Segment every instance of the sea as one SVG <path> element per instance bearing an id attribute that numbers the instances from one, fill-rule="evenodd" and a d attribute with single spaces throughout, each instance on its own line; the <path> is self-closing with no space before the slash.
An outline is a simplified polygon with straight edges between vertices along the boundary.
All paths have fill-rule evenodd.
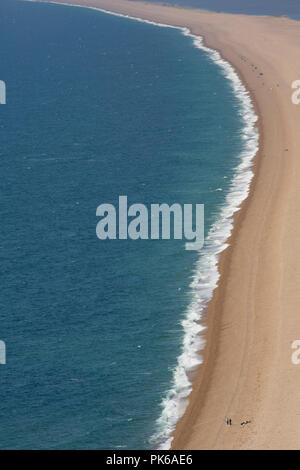
<path id="1" fill-rule="evenodd" d="M 213 11 L 237 14 L 263 15 L 280 16 L 285 16 L 296 20 L 300 20 L 300 4 L 299 0 L 284 0 L 286 1 L 278 0 L 164 0 L 160 2 L 157 0 L 146 0 L 150 2 L 154 2 L 179 5 L 183 7 L 192 8 L 199 8 Z"/>
<path id="2" fill-rule="evenodd" d="M 200 364 L 206 334 L 201 318 L 218 280 L 217 262 L 232 228 L 232 218 L 247 195 L 252 176 L 251 166 L 258 146 L 256 119 L 251 100 L 234 70 L 215 52 L 204 47 L 201 40 L 185 30 L 139 21 L 86 8 L 11 0 L 0 0 L 0 79 L 6 83 L 6 105 L 0 105 L 1 224 L 0 239 L 1 270 L 0 339 L 6 346 L 6 364 L 0 364 L 0 449 L 169 449 L 171 434 L 186 405 L 191 386 L 188 374 Z M 205 244 L 200 251 L 185 250 L 185 240 L 99 240 L 96 235 L 97 207 L 104 203 L 118 206 L 119 195 L 126 195 L 130 204 L 205 204 Z"/>

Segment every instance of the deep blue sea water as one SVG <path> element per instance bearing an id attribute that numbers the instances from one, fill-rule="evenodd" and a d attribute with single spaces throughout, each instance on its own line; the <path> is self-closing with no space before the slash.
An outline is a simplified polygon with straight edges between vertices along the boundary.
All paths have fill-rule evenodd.
<path id="1" fill-rule="evenodd" d="M 175 4 L 187 7 L 201 8 L 214 11 L 241 14 L 264 15 L 281 16 L 283 15 L 300 21 L 300 4 L 299 0 L 219 0 L 165 0 L 161 1 L 157 0 L 147 0 L 153 2 Z"/>
<path id="2" fill-rule="evenodd" d="M 80 8 L 1 0 L 0 31 L 0 78 L 7 84 L 7 105 L 0 105 L 1 225 L 0 239 L 1 271 L 0 338 L 7 344 L 7 365 L 0 365 L 0 447 L 8 449 L 86 449 L 147 448 L 154 445 L 150 438 L 157 433 L 162 400 L 172 387 L 173 372 L 182 349 L 183 328 L 181 323 L 191 302 L 191 283 L 199 253 L 185 251 L 183 241 L 100 241 L 96 236 L 96 207 L 103 202 L 117 204 L 118 195 L 127 195 L 129 203 L 205 203 L 205 234 L 219 217 L 243 144 L 240 104 L 222 70 L 202 51 L 194 47 L 191 37 L 184 37 L 178 30 L 159 27 Z"/>

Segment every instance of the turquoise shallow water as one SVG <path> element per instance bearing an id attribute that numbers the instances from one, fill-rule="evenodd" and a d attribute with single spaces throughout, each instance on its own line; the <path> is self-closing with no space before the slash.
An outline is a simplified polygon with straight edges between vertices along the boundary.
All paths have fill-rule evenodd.
<path id="1" fill-rule="evenodd" d="M 191 283 L 199 254 L 185 251 L 183 241 L 99 241 L 96 236 L 96 207 L 103 202 L 116 204 L 119 195 L 126 194 L 130 203 L 205 203 L 205 234 L 220 215 L 243 144 L 240 105 L 221 69 L 202 51 L 194 47 L 192 39 L 175 30 L 137 22 L 80 8 L 2 0 L 0 22 L 2 42 L 0 47 L 1 79 L 7 83 L 7 105 L 0 107 L 1 221 L 1 281 L 0 338 L 7 344 L 7 366 L 1 366 L 0 413 L 0 448 L 20 448 L 84 449 L 147 448 L 154 445 L 150 438 L 157 433 L 162 399 L 172 387 L 173 372 L 182 349 L 183 328 L 181 323 L 191 302 Z"/>

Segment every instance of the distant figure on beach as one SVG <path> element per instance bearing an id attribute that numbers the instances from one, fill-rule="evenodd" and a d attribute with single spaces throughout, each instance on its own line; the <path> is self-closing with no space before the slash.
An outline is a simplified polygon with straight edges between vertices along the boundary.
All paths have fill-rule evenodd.
<path id="1" fill-rule="evenodd" d="M 229 427 L 230 426 L 232 425 L 232 421 L 231 418 L 226 418 L 226 423 Z"/>
<path id="2" fill-rule="evenodd" d="M 247 421 L 245 421 L 241 422 L 241 426 L 243 426 L 252 422 L 249 420 Z"/>

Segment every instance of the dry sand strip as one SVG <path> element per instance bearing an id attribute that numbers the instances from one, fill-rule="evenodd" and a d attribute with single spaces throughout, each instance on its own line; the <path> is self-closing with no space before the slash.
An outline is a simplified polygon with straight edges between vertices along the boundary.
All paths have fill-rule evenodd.
<path id="1" fill-rule="evenodd" d="M 188 408 L 175 429 L 173 449 L 300 449 L 300 367 L 291 363 L 291 343 L 300 336 L 300 105 L 291 104 L 291 83 L 300 77 L 300 23 L 285 18 L 263 17 L 224 14 L 152 4 L 112 0 L 55 0 L 59 3 L 87 5 L 176 26 L 188 27 L 193 33 L 204 37 L 206 45 L 219 51 L 236 69 L 252 94 L 260 120 L 260 149 L 255 162 L 255 175 L 249 196 L 236 216 L 230 246 L 222 255 L 220 261 L 221 279 L 207 310 L 207 343 L 204 353 L 204 362 L 197 372 Z M 225 417 L 232 418 L 232 426 L 226 426 Z M 252 421 L 241 427 L 243 421 Z"/>

